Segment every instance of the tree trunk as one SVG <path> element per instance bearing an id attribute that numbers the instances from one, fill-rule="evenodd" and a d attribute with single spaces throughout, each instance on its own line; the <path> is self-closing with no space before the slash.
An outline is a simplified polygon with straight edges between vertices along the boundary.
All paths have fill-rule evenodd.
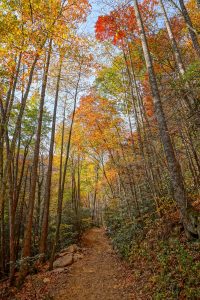
<path id="1" fill-rule="evenodd" d="M 62 211 L 62 206 L 64 190 L 66 175 L 68 164 L 68 162 L 70 151 L 71 138 L 72 134 L 74 121 L 77 103 L 78 92 L 79 84 L 81 76 L 81 68 L 80 71 L 77 82 L 76 87 L 73 110 L 71 123 L 69 133 L 67 145 L 66 157 L 65 158 L 64 168 L 62 176 L 60 175 L 61 180 L 61 184 L 59 184 L 58 199 L 57 218 L 56 233 L 50 260 L 49 268 L 51 271 L 53 267 L 53 263 L 57 246 L 59 238 L 59 234 L 61 221 Z"/>
<path id="2" fill-rule="evenodd" d="M 171 27 L 166 11 L 162 0 L 159 0 L 161 8 L 162 9 L 168 34 L 172 47 L 176 63 L 178 71 L 181 77 L 184 76 L 185 72 L 185 67 L 182 60 L 181 54 L 175 39 L 172 31 Z M 193 103 L 194 105 L 196 101 L 192 94 L 192 89 L 187 81 L 185 85 L 186 90 L 190 92 L 191 95 L 187 95 L 187 94 L 183 97 L 185 101 L 185 103 L 188 109 L 190 110 L 191 114 L 193 114 Z"/>
<path id="3" fill-rule="evenodd" d="M 52 250 L 51 255 L 49 266 L 50 271 L 51 270 L 53 269 L 53 265 L 56 249 L 59 238 L 59 232 L 61 220 L 62 210 L 62 200 L 60 196 L 62 187 L 62 183 L 63 173 L 62 175 L 63 161 L 64 140 L 65 128 L 65 117 L 66 101 L 65 101 L 63 117 L 62 128 L 61 146 L 60 161 L 59 177 L 58 192 L 57 214 L 56 219 L 56 232 Z"/>
<path id="4" fill-rule="evenodd" d="M 3 205 L 1 213 L 1 253 L 0 258 L 1 270 L 4 275 L 5 272 L 5 222 L 4 209 L 5 211 L 4 206 L 5 206 L 3 202 Z"/>
<path id="5" fill-rule="evenodd" d="M 0 191 L 0 212 L 4 201 L 5 201 L 5 191 L 7 183 L 8 173 L 9 166 L 10 166 L 13 159 L 14 150 L 15 150 L 16 143 L 19 133 L 21 126 L 22 119 L 24 112 L 30 89 L 33 77 L 34 70 L 39 57 L 37 53 L 36 55 L 33 62 L 31 67 L 28 81 L 25 93 L 23 97 L 20 105 L 20 109 L 16 123 L 14 131 L 13 136 L 9 150 L 8 156 L 6 160 L 6 165 L 5 163 L 3 174 L 2 187 Z"/>
<path id="6" fill-rule="evenodd" d="M 42 86 L 39 110 L 38 123 L 34 152 L 33 162 L 32 169 L 32 176 L 30 189 L 28 209 L 27 216 L 26 226 L 24 234 L 24 243 L 23 247 L 22 256 L 23 258 L 30 257 L 31 253 L 31 238 L 32 234 L 33 214 L 35 201 L 35 197 L 37 178 L 37 174 L 39 155 L 40 143 L 42 127 L 44 104 L 47 83 L 48 73 L 50 62 L 52 43 L 52 38 L 49 43 L 48 53 L 47 56 L 47 60 L 45 64 L 44 71 Z M 19 285 L 22 282 L 28 271 L 27 269 L 26 262 L 24 263 L 26 264 L 22 264 L 19 279 Z"/>
<path id="7" fill-rule="evenodd" d="M 33 163 L 32 168 L 32 177 L 30 190 L 29 201 L 28 214 L 27 219 L 26 230 L 25 228 L 24 238 L 23 257 L 25 257 L 30 256 L 31 252 L 31 236 L 32 232 L 33 212 L 34 208 L 35 196 L 37 178 L 37 174 L 39 155 L 40 144 L 42 125 L 43 116 L 44 104 L 48 74 L 48 71 L 50 63 L 51 50 L 52 44 L 52 40 L 50 40 L 46 64 L 44 69 L 44 73 L 42 85 L 40 104 L 39 110 L 38 125 L 35 144 L 34 153 Z"/>
<path id="8" fill-rule="evenodd" d="M 60 83 L 61 72 L 62 64 L 62 60 L 60 60 L 60 64 L 59 71 L 57 79 L 56 94 L 55 98 L 54 107 L 53 117 L 52 124 L 51 137 L 49 153 L 49 158 L 47 174 L 45 187 L 44 202 L 44 212 L 42 222 L 41 236 L 40 239 L 39 253 L 43 255 L 43 257 L 44 257 L 46 250 L 47 237 L 48 233 L 49 214 L 49 210 L 51 187 L 52 172 L 53 156 L 54 144 L 55 134 L 56 118 L 58 102 Z"/>
<path id="9" fill-rule="evenodd" d="M 175 155 L 174 151 L 170 137 L 169 132 L 164 113 L 161 100 L 156 77 L 154 70 L 152 59 L 149 49 L 146 36 L 144 27 L 137 0 L 134 0 L 134 7 L 142 45 L 145 60 L 148 73 L 155 110 L 155 112 L 158 124 L 160 135 L 163 145 L 169 169 L 171 179 L 174 191 L 174 197 L 177 203 L 179 210 L 181 214 L 185 230 L 187 234 L 198 234 L 196 229 L 189 217 L 188 210 L 190 207 L 185 189 L 182 175 L 180 167 Z"/>
<path id="10" fill-rule="evenodd" d="M 96 203 L 97 195 L 97 191 L 99 176 L 99 165 L 96 165 L 95 170 L 96 177 L 95 178 L 95 182 L 94 195 L 93 200 L 92 215 L 92 220 L 93 222 L 97 221 L 96 218 Z"/>
<path id="11" fill-rule="evenodd" d="M 199 59 L 200 59 L 200 45 L 198 41 L 198 38 L 192 23 L 191 19 L 187 10 L 184 3 L 184 0 L 179 0 L 179 3 L 181 8 L 182 14 L 186 23 L 188 27 L 188 29 L 192 42 L 194 48 Z"/>
<path id="12" fill-rule="evenodd" d="M 182 75 L 186 74 L 185 73 L 185 68 L 182 60 L 180 51 L 177 44 L 172 31 L 171 27 L 166 11 L 162 0 L 159 0 L 160 5 L 163 13 L 166 27 L 167 31 L 172 47 L 174 54 L 175 59 L 179 73 Z"/>

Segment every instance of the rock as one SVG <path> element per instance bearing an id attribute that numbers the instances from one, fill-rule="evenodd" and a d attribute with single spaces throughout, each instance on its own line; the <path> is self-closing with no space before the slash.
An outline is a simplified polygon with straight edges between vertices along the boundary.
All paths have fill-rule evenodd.
<path id="1" fill-rule="evenodd" d="M 80 253 L 75 253 L 73 259 L 74 257 L 74 260 L 75 262 L 81 259 L 83 259 L 84 255 Z"/>
<path id="2" fill-rule="evenodd" d="M 62 250 L 61 251 L 58 256 L 58 257 L 62 257 L 66 255 L 75 253 L 81 250 L 82 249 L 75 244 L 73 244 L 69 246 L 70 247 L 65 248 Z"/>
<path id="3" fill-rule="evenodd" d="M 57 254 L 60 255 L 62 253 L 66 253 L 68 248 L 65 248 L 61 250 L 60 253 Z"/>
<path id="4" fill-rule="evenodd" d="M 63 252 L 59 253 L 59 254 L 56 258 L 62 257 L 69 254 L 69 252 Z"/>
<path id="5" fill-rule="evenodd" d="M 55 268 L 61 268 L 71 265 L 73 262 L 73 255 L 72 253 L 68 253 L 70 254 L 66 254 L 65 256 L 59 258 L 54 261 L 53 266 Z"/>
<path id="6" fill-rule="evenodd" d="M 67 247 L 65 252 L 70 253 L 74 253 L 78 251 L 79 251 L 80 248 L 75 244 L 70 245 L 68 248 Z"/>
<path id="7" fill-rule="evenodd" d="M 45 283 L 49 283 L 50 282 L 50 278 L 44 278 L 43 281 Z"/>

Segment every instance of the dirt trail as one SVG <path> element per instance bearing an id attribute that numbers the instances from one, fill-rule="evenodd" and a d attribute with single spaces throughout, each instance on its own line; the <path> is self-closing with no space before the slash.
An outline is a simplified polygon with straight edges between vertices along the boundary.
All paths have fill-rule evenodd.
<path id="1" fill-rule="evenodd" d="M 58 300 L 130 300 L 136 299 L 134 296 L 132 282 L 130 273 L 113 252 L 103 229 L 94 228 L 88 231 L 83 237 L 83 246 L 87 248 L 86 254 L 83 259 L 74 263 L 70 270 L 66 275 L 66 282 L 64 282 L 58 292 L 55 293 L 53 299 Z"/>

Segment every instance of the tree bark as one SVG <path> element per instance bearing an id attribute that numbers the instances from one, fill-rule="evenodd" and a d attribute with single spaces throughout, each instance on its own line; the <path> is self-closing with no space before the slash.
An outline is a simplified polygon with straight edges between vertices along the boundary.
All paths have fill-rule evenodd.
<path id="1" fill-rule="evenodd" d="M 44 202 L 44 212 L 42 221 L 42 225 L 40 241 L 39 252 L 44 258 L 44 255 L 46 251 L 46 247 L 48 231 L 49 215 L 49 209 L 50 201 L 52 172 L 53 156 L 54 144 L 55 134 L 56 118 L 58 102 L 60 83 L 61 72 L 62 64 L 62 59 L 60 59 L 60 65 L 57 80 L 56 93 L 55 97 L 54 108 L 52 124 L 51 136 L 49 154 L 49 158 L 47 174 L 45 187 Z"/>
<path id="2" fill-rule="evenodd" d="M 25 258 L 30 257 L 31 253 L 31 240 L 32 234 L 33 214 L 35 201 L 35 197 L 37 178 L 37 173 L 39 157 L 40 142 L 41 138 L 42 125 L 44 105 L 46 90 L 47 83 L 48 73 L 50 62 L 52 43 L 52 39 L 50 39 L 48 50 L 46 63 L 45 64 L 42 85 L 40 103 L 39 109 L 38 124 L 35 143 L 32 170 L 32 174 L 30 190 L 27 215 L 26 226 L 24 234 L 24 243 L 22 253 L 22 257 Z M 25 259 L 21 266 L 20 271 L 19 281 L 18 284 L 20 285 L 23 281 L 28 271 L 28 268 L 26 259 Z"/>
<path id="3" fill-rule="evenodd" d="M 42 125 L 43 116 L 44 104 L 48 74 L 48 71 L 50 63 L 52 40 L 50 40 L 49 45 L 46 64 L 45 66 L 43 80 L 41 94 L 40 105 L 39 110 L 38 125 L 35 144 L 34 153 L 33 163 L 32 168 L 32 177 L 30 190 L 28 211 L 27 222 L 25 231 L 24 236 L 23 257 L 25 257 L 30 256 L 31 252 L 31 235 L 32 231 L 33 213 L 34 208 L 35 196 L 37 178 L 37 174 L 39 155 L 40 144 Z"/>
<path id="4" fill-rule="evenodd" d="M 198 41 L 198 38 L 193 26 L 191 19 L 187 10 L 184 3 L 184 0 L 179 0 L 179 3 L 181 8 L 182 14 L 186 23 L 187 24 L 189 33 L 192 41 L 193 46 L 199 59 L 200 59 L 200 45 Z"/>
<path id="5" fill-rule="evenodd" d="M 74 121 L 77 103 L 78 92 L 79 84 L 81 77 L 81 68 L 80 70 L 76 86 L 74 101 L 74 105 L 73 109 L 72 118 L 70 126 L 69 134 L 68 138 L 66 155 L 65 159 L 64 168 L 62 176 L 60 174 L 61 181 L 59 185 L 58 198 L 57 217 L 56 233 L 54 242 L 52 250 L 49 268 L 51 271 L 53 267 L 54 256 L 55 258 L 55 253 L 57 246 L 59 238 L 59 234 L 61 221 L 62 211 L 62 206 L 63 198 L 65 183 L 66 175 L 68 164 L 69 157 L 70 151 L 71 139 L 73 128 Z"/>
<path id="6" fill-rule="evenodd" d="M 190 208 L 190 204 L 188 202 L 188 198 L 185 189 L 182 175 L 180 167 L 175 155 L 166 120 L 162 105 L 161 99 L 158 87 L 155 73 L 151 56 L 148 45 L 145 31 L 137 0 L 134 0 L 134 6 L 136 17 L 137 23 L 139 30 L 144 56 L 148 73 L 155 110 L 155 112 L 158 124 L 161 139 L 164 149 L 169 169 L 171 179 L 174 191 L 174 197 L 177 204 L 182 217 L 183 222 L 185 230 L 187 234 L 197 234 L 197 231 L 192 223 L 188 214 L 188 209 Z"/>
<path id="7" fill-rule="evenodd" d="M 185 67 L 183 62 L 182 59 L 180 51 L 174 36 L 172 30 L 167 14 L 162 0 L 159 0 L 161 8 L 163 12 L 165 23 L 168 34 L 172 47 L 176 63 L 178 71 L 180 75 L 180 77 L 184 76 L 185 72 Z M 192 89 L 187 81 L 185 85 L 186 90 L 190 92 L 191 95 L 187 95 L 187 94 L 183 97 L 185 101 L 185 103 L 188 109 L 190 110 L 191 114 L 193 114 L 193 103 L 194 105 L 196 101 L 195 97 L 193 97 L 192 93 Z"/>
<path id="8" fill-rule="evenodd" d="M 29 93 L 31 85 L 36 64 L 39 58 L 39 56 L 37 53 L 36 55 L 33 62 L 31 67 L 28 81 L 25 93 L 23 97 L 21 102 L 20 109 L 16 123 L 12 139 L 11 144 L 9 148 L 9 151 L 8 156 L 6 160 L 6 163 L 4 167 L 3 174 L 2 186 L 0 192 L 0 212 L 4 201 L 5 201 L 5 193 L 7 182 L 8 174 L 8 170 L 10 166 L 13 159 L 13 156 L 17 140 L 21 126 L 22 119 L 24 112 Z"/>
<path id="9" fill-rule="evenodd" d="M 50 271 L 51 270 L 53 269 L 53 265 L 56 249 L 59 238 L 59 232 L 61 220 L 62 212 L 62 200 L 60 196 L 62 187 L 62 182 L 63 176 L 62 171 L 63 165 L 63 161 L 64 143 L 65 125 L 65 117 L 66 101 L 65 101 L 63 117 L 62 128 L 61 146 L 60 159 L 59 177 L 58 192 L 58 200 L 57 207 L 56 226 L 56 232 L 52 250 L 51 255 L 49 266 Z"/>

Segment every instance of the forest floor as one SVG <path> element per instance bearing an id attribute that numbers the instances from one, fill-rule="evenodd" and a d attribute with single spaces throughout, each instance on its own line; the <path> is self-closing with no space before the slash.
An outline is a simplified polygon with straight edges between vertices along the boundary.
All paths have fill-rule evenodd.
<path id="1" fill-rule="evenodd" d="M 119 300 L 132 300 L 137 299 L 134 294 L 134 279 L 131 271 L 127 265 L 122 261 L 119 258 L 114 252 L 105 233 L 104 229 L 100 228 L 92 228 L 85 233 L 82 238 L 81 246 L 84 250 L 84 254 L 83 258 L 79 260 L 72 265 L 66 268 L 65 272 L 50 272 L 46 270 L 32 276 L 28 276 L 24 285 L 21 291 L 13 290 L 11 295 L 0 299 L 25 300 L 51 300 Z"/>
<path id="2" fill-rule="evenodd" d="M 66 283 L 60 291 L 55 296 L 55 300 L 76 300 L 122 300 L 135 299 L 132 288 L 131 275 L 120 261 L 118 257 L 114 254 L 103 229 L 94 228 L 88 231 L 83 237 L 83 244 L 87 249 L 87 255 L 81 260 L 76 263 L 72 268 L 66 279 Z"/>

